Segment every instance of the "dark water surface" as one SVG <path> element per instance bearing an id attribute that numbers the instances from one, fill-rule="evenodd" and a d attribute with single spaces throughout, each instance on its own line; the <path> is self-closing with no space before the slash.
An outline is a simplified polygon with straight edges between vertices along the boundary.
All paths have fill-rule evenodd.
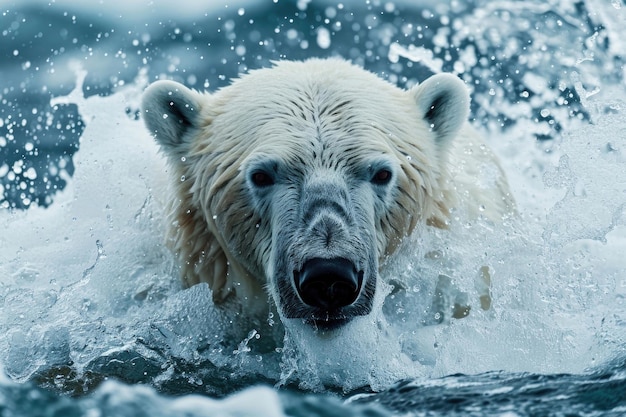
<path id="1" fill-rule="evenodd" d="M 604 370 L 585 375 L 553 374 L 517 374 L 501 372 L 473 375 L 454 375 L 438 379 L 402 381 L 382 392 L 374 394 L 357 394 L 343 398 L 337 395 L 321 394 L 285 390 L 280 392 L 277 398 L 268 398 L 265 391 L 260 393 L 267 402 L 276 401 L 275 407 L 284 415 L 304 417 L 319 416 L 380 416 L 403 415 L 452 416 L 479 416 L 492 415 L 515 416 L 620 416 L 626 415 L 626 369 L 622 363 L 608 366 Z M 73 398 L 57 395 L 29 384 L 3 384 L 0 390 L 0 411 L 3 416 L 144 416 L 211 416 L 216 411 L 207 404 L 193 402 L 189 396 L 177 397 L 180 403 L 188 402 L 187 406 L 171 407 L 174 398 L 161 395 L 154 390 L 117 384 L 108 385 L 85 397 Z M 219 404 L 217 408 L 225 415 L 256 415 L 254 406 L 243 411 L 229 405 Z M 234 399 L 243 404 L 256 399 L 245 392 Z M 268 408 L 257 403 L 259 411 Z"/>

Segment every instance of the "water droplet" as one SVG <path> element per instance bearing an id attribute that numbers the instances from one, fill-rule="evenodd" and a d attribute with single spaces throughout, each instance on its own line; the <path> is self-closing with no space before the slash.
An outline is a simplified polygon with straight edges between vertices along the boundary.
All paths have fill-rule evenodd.
<path id="1" fill-rule="evenodd" d="M 235 49 L 235 53 L 239 56 L 244 56 L 246 53 L 246 47 L 243 45 L 238 45 Z"/>
<path id="2" fill-rule="evenodd" d="M 317 30 L 317 36 L 316 40 L 319 47 L 323 49 L 327 49 L 329 48 L 331 43 L 330 34 L 329 30 L 324 27 L 319 27 Z"/>

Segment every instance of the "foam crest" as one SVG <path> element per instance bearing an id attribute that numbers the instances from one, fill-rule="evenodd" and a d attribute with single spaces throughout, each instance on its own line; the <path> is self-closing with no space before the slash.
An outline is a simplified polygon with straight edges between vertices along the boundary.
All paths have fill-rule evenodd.
<path id="1" fill-rule="evenodd" d="M 147 134 L 138 132 L 139 124 L 126 116 L 123 109 L 134 104 L 142 83 L 109 97 L 82 98 L 82 84 L 85 74 L 79 71 L 77 87 L 69 96 L 58 99 L 52 104 L 77 103 L 87 126 L 81 141 L 81 149 L 75 160 L 77 173 L 52 207 L 45 209 L 35 207 L 26 212 L 2 211 L 0 221 L 5 232 L 0 239 L 3 250 L 0 268 L 5 295 L 4 304 L 8 313 L 0 325 L 8 334 L 8 346 L 2 346 L 2 350 L 19 359 L 7 364 L 14 376 L 28 376 L 33 363 L 50 361 L 41 350 L 49 341 L 51 349 L 66 344 L 77 353 L 67 329 L 80 333 L 84 339 L 78 345 L 94 338 L 99 340 L 102 329 L 111 321 L 106 317 L 120 317 L 147 298 L 159 297 L 159 292 L 167 292 L 173 268 L 169 253 L 162 246 L 160 205 L 155 202 L 152 192 L 155 180 L 163 174 L 164 166 Z M 24 351 L 36 347 L 41 356 L 38 362 Z M 84 325 L 93 328 L 93 334 L 81 334 L 87 329 L 76 330 Z"/>
<path id="2" fill-rule="evenodd" d="M 437 360 L 432 374 L 439 376 L 449 374 L 453 369 L 466 373 L 484 372 L 495 369 L 524 372 L 551 373 L 581 373 L 615 357 L 615 346 L 623 346 L 626 334 L 623 324 L 623 306 L 626 287 L 625 264 L 621 254 L 626 253 L 626 224 L 625 220 L 626 194 L 626 168 L 623 151 L 626 147 L 623 102 L 599 103 L 613 110 L 599 117 L 594 124 L 580 127 L 574 123 L 557 148 L 558 161 L 555 166 L 548 166 L 543 177 L 546 185 L 559 191 L 562 197 L 541 217 L 535 212 L 544 202 L 521 202 L 520 219 L 513 223 L 493 227 L 486 223 L 455 222 L 453 228 L 469 228 L 471 238 L 459 241 L 455 233 L 444 245 L 454 268 L 455 284 L 475 299 L 477 294 L 468 278 L 482 265 L 488 265 L 491 273 L 493 309 L 489 312 L 473 308 L 468 317 L 437 328 Z M 536 194 L 553 196 L 540 188 Z"/>

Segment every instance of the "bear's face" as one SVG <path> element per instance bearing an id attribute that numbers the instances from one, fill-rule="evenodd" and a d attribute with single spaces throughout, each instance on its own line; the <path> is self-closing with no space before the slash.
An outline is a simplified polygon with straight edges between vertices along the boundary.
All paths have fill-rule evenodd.
<path id="1" fill-rule="evenodd" d="M 255 71 L 213 95 L 203 95 L 171 82 L 157 82 L 144 95 L 145 121 L 173 165 L 178 193 L 173 204 L 175 215 L 174 247 L 188 268 L 182 267 L 187 282 L 207 281 L 222 298 L 233 291 L 242 299 L 258 297 L 256 288 L 264 285 L 284 319 L 300 319 L 321 329 L 335 328 L 356 316 L 370 313 L 377 286 L 380 260 L 391 253 L 422 219 L 441 225 L 446 217 L 445 155 L 447 143 L 454 137 L 467 115 L 468 98 L 462 82 L 450 76 L 436 76 L 411 91 L 403 91 L 358 68 L 337 60 L 313 60 L 301 63 L 284 62 L 271 69 Z"/>
<path id="2" fill-rule="evenodd" d="M 325 115 L 312 113 L 302 118 L 302 125 L 294 130 L 287 125 L 288 117 L 281 121 L 280 115 L 274 114 L 272 130 L 284 121 L 280 151 L 265 148 L 263 139 L 243 163 L 239 181 L 244 183 L 242 199 L 246 201 L 254 214 L 249 224 L 239 223 L 230 246 L 259 265 L 268 281 L 267 285 L 285 318 L 302 318 L 318 327 L 333 327 L 354 316 L 368 314 L 376 287 L 379 260 L 384 254 L 393 235 L 384 230 L 395 227 L 407 230 L 407 221 L 390 223 L 398 206 L 399 183 L 407 180 L 401 169 L 401 161 L 393 154 L 380 133 L 368 126 L 356 128 L 346 135 L 331 122 L 316 127 L 316 117 L 324 119 Z M 254 229 L 261 243 L 251 254 L 236 236 L 245 234 Z M 355 144 L 363 134 L 360 145 L 369 147 L 367 154 L 361 154 Z M 262 128 L 258 131 L 261 137 L 270 138 L 271 134 Z"/>

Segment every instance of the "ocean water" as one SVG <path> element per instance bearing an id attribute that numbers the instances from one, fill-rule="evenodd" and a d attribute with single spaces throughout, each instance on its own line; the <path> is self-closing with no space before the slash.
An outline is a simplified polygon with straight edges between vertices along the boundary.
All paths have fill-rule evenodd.
<path id="1" fill-rule="evenodd" d="M 626 90 L 624 82 L 626 7 L 622 0 L 416 2 L 368 1 L 342 2 L 272 0 L 227 2 L 103 1 L 96 3 L 28 1 L 0 2 L 0 383 L 0 416 L 427 416 L 626 415 Z M 284 330 L 275 316 L 252 324 L 212 307 L 210 289 L 202 285 L 182 290 L 173 257 L 163 245 L 162 184 L 163 161 L 139 118 L 138 105 L 143 88 L 157 78 L 175 79 L 197 89 L 215 90 L 245 70 L 267 65 L 273 60 L 336 55 L 352 60 L 404 88 L 438 71 L 458 74 L 472 91 L 472 121 L 500 157 L 519 207 L 519 217 L 497 226 L 455 213 L 449 234 L 424 228 L 388 263 L 393 274 L 407 289 L 390 288 L 380 313 L 356 321 L 333 337 L 317 338 Z M 472 310 L 468 318 L 432 325 L 423 316 L 434 276 L 447 273 L 459 290 L 475 296 L 474 273 L 486 264 L 493 278 L 491 311 Z M 441 248 L 442 258 L 423 258 L 423 248 Z"/>

